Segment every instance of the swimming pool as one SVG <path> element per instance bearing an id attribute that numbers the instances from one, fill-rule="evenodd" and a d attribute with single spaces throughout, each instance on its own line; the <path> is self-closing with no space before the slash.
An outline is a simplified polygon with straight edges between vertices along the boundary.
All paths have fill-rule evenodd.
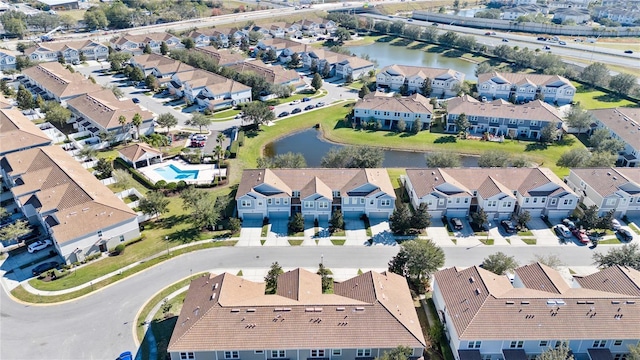
<path id="1" fill-rule="evenodd" d="M 179 168 L 172 164 L 169 165 L 162 167 L 154 169 L 154 173 L 155 172 L 167 181 L 181 180 L 192 179 L 194 180 L 198 178 L 199 170 L 183 170 Z"/>

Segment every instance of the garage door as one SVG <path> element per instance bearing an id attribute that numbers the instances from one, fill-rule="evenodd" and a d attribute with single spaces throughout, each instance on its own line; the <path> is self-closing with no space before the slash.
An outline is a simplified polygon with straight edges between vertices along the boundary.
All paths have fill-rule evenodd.
<path id="1" fill-rule="evenodd" d="M 458 217 L 461 218 L 465 218 L 467 215 L 467 210 L 465 209 L 449 209 L 445 211 L 448 218 Z"/>
<path id="2" fill-rule="evenodd" d="M 372 212 L 370 213 L 369 214 L 369 218 L 376 219 L 388 219 L 389 215 L 387 212 Z"/>
<path id="3" fill-rule="evenodd" d="M 352 219 L 359 219 L 362 213 L 357 211 L 346 211 L 343 213 L 343 217 L 345 218 Z"/>
<path id="4" fill-rule="evenodd" d="M 526 209 L 530 214 L 531 217 L 541 217 L 539 216 L 543 214 L 542 213 L 543 209 Z M 523 209 L 522 211 L 524 211 Z"/>
<path id="5" fill-rule="evenodd" d="M 429 215 L 433 218 L 442 218 L 443 214 L 444 215 L 442 211 L 428 211 Z"/>
<path id="6" fill-rule="evenodd" d="M 318 220 L 320 223 L 323 222 L 328 222 L 329 220 L 329 215 L 318 215 Z"/>
<path id="7" fill-rule="evenodd" d="M 626 213 L 626 215 L 627 217 L 640 218 L 640 210 L 628 210 Z"/>
<path id="8" fill-rule="evenodd" d="M 242 216 L 243 219 L 250 220 L 262 220 L 264 217 L 262 213 L 244 213 Z"/>
<path id="9" fill-rule="evenodd" d="M 557 219 L 564 218 L 568 216 L 568 211 L 566 210 L 549 210 L 547 216 L 548 218 L 553 219 Z"/>
<path id="10" fill-rule="evenodd" d="M 269 219 L 288 219 L 289 215 L 288 212 L 284 211 L 275 211 L 273 212 L 269 212 Z"/>

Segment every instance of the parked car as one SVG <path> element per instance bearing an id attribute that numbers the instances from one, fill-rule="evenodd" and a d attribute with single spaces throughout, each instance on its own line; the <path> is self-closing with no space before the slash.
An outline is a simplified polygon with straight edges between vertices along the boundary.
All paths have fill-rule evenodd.
<path id="1" fill-rule="evenodd" d="M 587 244 L 589 242 L 589 238 L 585 230 L 575 228 L 571 230 L 572 234 L 583 244 Z"/>
<path id="2" fill-rule="evenodd" d="M 315 108 L 315 106 L 310 104 L 311 105 L 307 105 L 304 109 L 305 111 L 310 110 Z"/>
<path id="3" fill-rule="evenodd" d="M 302 110 L 299 108 L 294 108 L 291 112 L 291 114 L 296 114 L 301 112 Z"/>
<path id="4" fill-rule="evenodd" d="M 316 105 L 316 107 L 320 107 L 325 106 L 325 103 L 323 102 L 318 102 Z"/>
<path id="5" fill-rule="evenodd" d="M 621 224 L 620 223 L 617 219 L 613 219 L 611 222 L 613 231 L 614 230 L 617 230 L 621 228 Z"/>
<path id="6" fill-rule="evenodd" d="M 571 230 L 575 229 L 576 227 L 574 222 L 567 218 L 566 218 L 562 220 L 562 224 L 563 224 Z"/>
<path id="7" fill-rule="evenodd" d="M 572 235 L 571 231 L 564 225 L 563 224 L 559 224 L 554 227 L 554 229 L 555 233 L 560 237 L 566 238 L 570 238 Z"/>
<path id="8" fill-rule="evenodd" d="M 491 32 L 487 32 L 483 35 L 489 36 L 493 34 Z"/>
<path id="9" fill-rule="evenodd" d="M 29 253 L 33 253 L 38 251 L 44 249 L 49 246 L 52 245 L 52 241 L 48 239 L 44 240 L 40 240 L 30 244 L 27 249 Z"/>
<path id="10" fill-rule="evenodd" d="M 627 242 L 633 240 L 633 236 L 631 232 L 628 230 L 623 228 L 619 228 L 616 232 L 616 234 L 622 241 Z"/>
<path id="11" fill-rule="evenodd" d="M 279 118 L 284 117 L 290 115 L 290 113 L 286 111 L 282 112 L 278 115 Z"/>
<path id="12" fill-rule="evenodd" d="M 509 40 L 505 38 L 504 39 L 503 37 L 502 42 L 509 42 Z"/>
<path id="13" fill-rule="evenodd" d="M 130 351 L 126 351 L 126 352 L 121 353 L 116 360 L 133 360 L 133 357 L 131 352 Z"/>
<path id="14" fill-rule="evenodd" d="M 548 46 L 544 46 L 543 49 L 546 50 L 550 50 L 552 49 Z"/>
<path id="15" fill-rule="evenodd" d="M 559 41 L 558 44 L 561 45 L 566 45 L 566 42 L 564 41 Z"/>
<path id="16" fill-rule="evenodd" d="M 624 53 L 629 54 L 633 54 L 633 51 L 631 50 L 625 50 Z"/>
<path id="17" fill-rule="evenodd" d="M 454 229 L 456 230 L 460 230 L 463 229 L 463 225 L 462 221 L 458 218 L 452 218 L 451 221 L 452 224 Z"/>
<path id="18" fill-rule="evenodd" d="M 52 262 L 47 262 L 40 264 L 34 268 L 33 267 L 32 273 L 35 277 L 46 271 L 57 268 L 60 264 L 56 261 L 50 261 Z"/>
<path id="19" fill-rule="evenodd" d="M 510 220 L 502 220 L 500 224 L 507 233 L 516 233 L 517 231 L 512 221 Z"/>
<path id="20" fill-rule="evenodd" d="M 537 37 L 537 40 L 540 41 L 546 41 L 546 38 L 544 37 Z"/>
<path id="21" fill-rule="evenodd" d="M 302 101 L 298 100 L 295 100 L 291 102 L 290 105 L 296 105 L 300 103 Z"/>
<path id="22" fill-rule="evenodd" d="M 132 98 L 133 103 L 137 103 L 136 104 L 140 103 L 140 100 L 137 98 Z"/>
<path id="23" fill-rule="evenodd" d="M 269 106 L 269 110 L 274 110 L 275 108 L 275 106 L 271 106 L 273 105 Z"/>
<path id="24" fill-rule="evenodd" d="M 304 97 L 302 100 L 302 102 L 306 102 L 311 101 L 311 98 L 307 97 Z"/>

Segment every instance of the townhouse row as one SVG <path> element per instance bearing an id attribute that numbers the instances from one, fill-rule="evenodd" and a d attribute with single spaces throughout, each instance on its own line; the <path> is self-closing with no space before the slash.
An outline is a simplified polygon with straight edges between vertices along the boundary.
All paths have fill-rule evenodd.
<path id="1" fill-rule="evenodd" d="M 597 205 L 601 215 L 613 208 L 616 217 L 640 217 L 640 168 L 605 168 L 571 169 L 569 175 L 563 181 L 547 168 L 417 168 L 407 170 L 400 180 L 409 197 L 410 204 L 416 209 L 423 203 L 432 217 L 466 217 L 482 209 L 492 222 L 507 219 L 526 211 L 533 217 L 545 217 L 559 219 L 570 216 L 580 202 L 588 206 Z M 299 212 L 308 220 L 328 221 L 336 210 L 340 210 L 345 217 L 356 218 L 365 215 L 371 218 L 388 219 L 395 208 L 396 195 L 386 169 L 253 169 L 244 171 L 236 196 L 238 215 L 241 219 L 260 220 L 265 218 L 286 219 Z"/>

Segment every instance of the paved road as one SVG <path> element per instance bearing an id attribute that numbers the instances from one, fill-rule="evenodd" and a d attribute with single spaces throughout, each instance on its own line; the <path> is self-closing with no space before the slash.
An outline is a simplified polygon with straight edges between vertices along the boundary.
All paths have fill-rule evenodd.
<path id="1" fill-rule="evenodd" d="M 0 336 L 0 358 L 9 360 L 20 359 L 114 359 L 122 350 L 135 350 L 132 329 L 136 314 L 145 301 L 162 288 L 193 273 L 218 268 L 266 268 L 274 261 L 278 261 L 285 269 L 297 266 L 315 268 L 322 257 L 326 266 L 330 268 L 350 267 L 363 269 L 384 268 L 399 247 L 386 246 L 364 247 L 335 246 L 319 248 L 309 247 L 265 247 L 209 249 L 181 256 L 166 262 L 84 298 L 65 304 L 49 306 L 32 306 L 15 303 L 3 291 L 0 297 L 0 313 L 2 330 Z M 477 246 L 468 248 L 460 246 L 444 248 L 447 258 L 446 266 L 469 266 L 481 263 L 484 257 L 498 251 L 514 256 L 523 264 L 531 261 L 534 254 L 556 254 L 567 264 L 573 266 L 590 266 L 592 251 L 585 247 L 550 247 L 530 246 L 524 252 L 522 247 Z M 597 250 L 606 250 L 607 246 L 599 246 Z"/>

